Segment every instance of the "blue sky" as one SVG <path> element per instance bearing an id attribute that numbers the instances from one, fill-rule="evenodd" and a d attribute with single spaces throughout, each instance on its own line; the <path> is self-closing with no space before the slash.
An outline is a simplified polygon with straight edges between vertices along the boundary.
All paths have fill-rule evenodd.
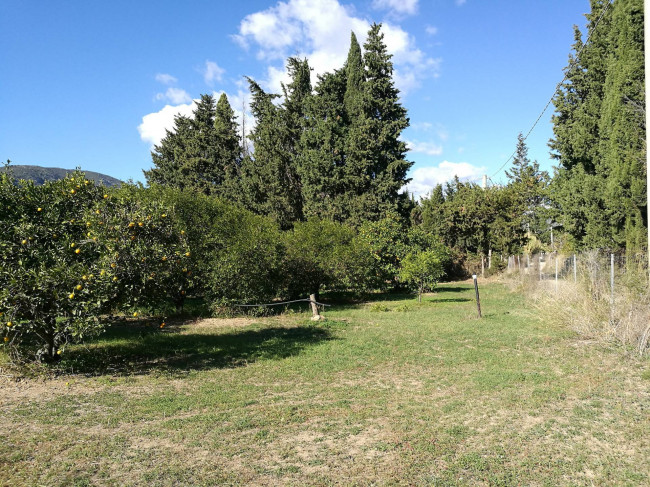
<path id="1" fill-rule="evenodd" d="M 192 101 L 203 93 L 226 93 L 235 109 L 241 112 L 248 97 L 243 76 L 253 77 L 269 90 L 278 90 L 284 74 L 283 63 L 289 55 L 307 56 L 316 73 L 341 67 L 348 49 L 351 29 L 363 42 L 370 22 L 383 22 L 386 43 L 394 55 L 395 77 L 412 125 L 403 135 L 410 147 L 412 189 L 423 194 L 434 184 L 457 174 L 464 179 L 487 173 L 495 183 L 504 180 L 503 170 L 494 175 L 514 150 L 518 132 L 528 132 L 561 80 L 573 39 L 573 24 L 584 27 L 584 14 L 590 9 L 588 0 L 373 0 L 349 2 L 342 0 L 302 0 L 223 2 L 200 0 L 176 1 L 72 0 L 61 2 L 2 0 L 0 4 L 0 159 L 18 163 L 99 171 L 118 178 L 144 181 L 142 170 L 151 167 L 150 148 L 172 126 L 174 113 L 190 113 Z M 546 141 L 552 136 L 551 107 L 528 140 L 530 156 L 548 170 L 552 166 Z"/>

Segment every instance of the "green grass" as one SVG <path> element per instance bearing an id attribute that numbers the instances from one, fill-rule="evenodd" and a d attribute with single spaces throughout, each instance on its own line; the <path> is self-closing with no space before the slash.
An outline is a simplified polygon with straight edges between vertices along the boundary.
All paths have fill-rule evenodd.
<path id="1" fill-rule="evenodd" d="M 163 329 L 137 324 L 114 326 L 96 342 L 68 348 L 54 378 L 3 382 L 1 400 L 0 485 L 328 485 L 650 485 L 650 363 L 627 356 L 624 350 L 583 342 L 565 328 L 540 322 L 519 296 L 494 283 L 481 288 L 484 319 L 477 320 L 471 285 L 450 283 L 418 304 L 414 297 L 383 295 L 367 304 L 334 306 L 327 311 L 328 321 L 313 324 L 303 312 L 267 318 L 201 321 L 171 324 Z"/>

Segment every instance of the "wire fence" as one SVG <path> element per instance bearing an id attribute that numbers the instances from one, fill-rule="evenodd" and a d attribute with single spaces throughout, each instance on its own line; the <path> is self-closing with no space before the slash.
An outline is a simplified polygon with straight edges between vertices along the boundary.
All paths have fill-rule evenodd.
<path id="1" fill-rule="evenodd" d="M 602 250 L 593 250 L 574 254 L 548 253 L 513 255 L 507 259 L 507 275 L 521 283 L 527 291 L 539 295 L 546 294 L 547 302 L 569 320 L 580 333 L 592 336 L 614 337 L 625 343 L 633 345 L 643 354 L 650 344 L 650 281 L 648 273 L 648 259 L 646 253 L 613 253 Z"/>

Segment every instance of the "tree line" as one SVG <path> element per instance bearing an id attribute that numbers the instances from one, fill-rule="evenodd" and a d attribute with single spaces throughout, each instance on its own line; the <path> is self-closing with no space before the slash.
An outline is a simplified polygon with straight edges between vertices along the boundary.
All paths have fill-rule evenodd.
<path id="1" fill-rule="evenodd" d="M 292 228 L 293 223 L 315 217 L 355 225 L 367 220 L 377 221 L 391 212 L 407 218 L 413 203 L 400 190 L 407 182 L 407 172 L 413 163 L 406 160 L 406 144 L 399 139 L 402 132 L 410 124 L 392 77 L 394 69 L 379 26 L 375 24 L 370 28 L 363 52 L 353 32 L 346 62 L 342 68 L 319 76 L 315 87 L 311 83 L 311 69 L 306 59 L 289 58 L 287 64 L 290 81 L 282 86 L 282 95 L 265 92 L 255 80 L 248 78 L 255 125 L 249 137 L 252 150 L 242 141 L 232 108 L 224 93 L 216 103 L 212 95 L 201 95 L 192 117 L 176 116 L 174 127 L 152 152 L 153 167 L 144 173 L 148 182 L 196 190 L 234 202 L 258 214 L 272 216 L 284 230 Z"/>

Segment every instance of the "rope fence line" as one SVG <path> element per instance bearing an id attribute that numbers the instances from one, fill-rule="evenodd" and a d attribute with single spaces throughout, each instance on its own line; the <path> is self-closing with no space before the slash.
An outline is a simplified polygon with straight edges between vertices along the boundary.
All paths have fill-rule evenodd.
<path id="1" fill-rule="evenodd" d="M 317 305 L 325 307 L 328 306 L 333 306 L 329 304 L 319 303 L 308 298 L 304 298 L 302 299 L 279 302 L 274 303 L 254 304 L 238 304 L 232 305 L 238 307 L 255 307 L 272 306 L 276 306 L 285 304 L 289 304 L 299 302 L 312 302 Z"/>

